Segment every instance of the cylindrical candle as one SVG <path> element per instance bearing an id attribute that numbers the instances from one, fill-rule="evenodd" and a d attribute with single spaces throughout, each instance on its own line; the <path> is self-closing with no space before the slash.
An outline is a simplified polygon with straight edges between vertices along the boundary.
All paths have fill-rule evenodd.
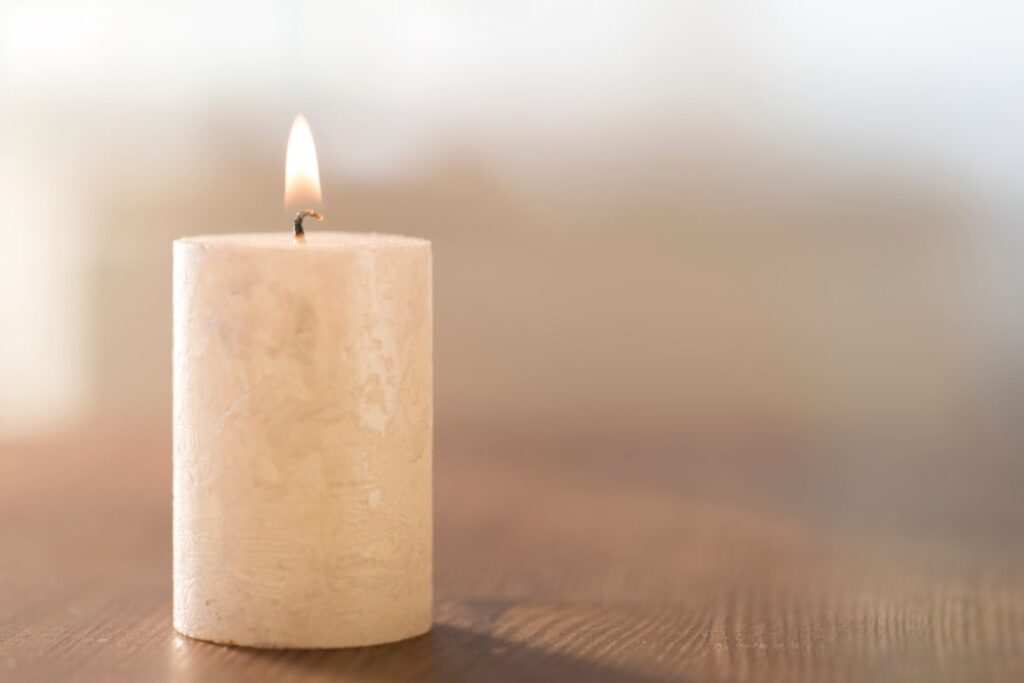
<path id="1" fill-rule="evenodd" d="M 369 645 L 408 638 L 430 630 L 432 597 L 432 366 L 431 249 L 427 240 L 386 235 L 314 232 L 301 244 L 289 234 L 254 233 L 183 238 L 174 242 L 174 495 L 173 518 L 174 628 L 187 635 L 216 642 L 262 647 L 324 648 Z"/>

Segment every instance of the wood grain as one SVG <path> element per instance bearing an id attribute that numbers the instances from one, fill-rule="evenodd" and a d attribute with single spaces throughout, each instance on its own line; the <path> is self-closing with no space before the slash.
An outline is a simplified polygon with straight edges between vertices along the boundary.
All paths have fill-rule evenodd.
<path id="1" fill-rule="evenodd" d="M 430 635 L 394 645 L 341 651 L 264 651 L 211 645 L 174 634 L 170 625 L 170 455 L 166 432 L 94 427 L 40 441 L 6 444 L 0 451 L 0 681 L 576 681 L 1024 681 L 1024 466 L 1016 442 L 978 437 L 887 438 L 855 447 L 754 426 L 665 436 L 611 434 L 588 428 L 440 427 L 436 449 L 436 623 Z"/>

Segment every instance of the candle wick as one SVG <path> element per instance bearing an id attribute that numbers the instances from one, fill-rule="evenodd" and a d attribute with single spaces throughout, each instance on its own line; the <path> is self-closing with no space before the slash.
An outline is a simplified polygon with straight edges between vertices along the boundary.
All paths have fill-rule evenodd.
<path id="1" fill-rule="evenodd" d="M 299 211 L 294 220 L 294 233 L 296 241 L 304 241 L 305 234 L 303 226 L 303 219 L 306 217 L 312 217 L 318 221 L 323 221 L 323 216 L 319 213 L 310 209 Z"/>

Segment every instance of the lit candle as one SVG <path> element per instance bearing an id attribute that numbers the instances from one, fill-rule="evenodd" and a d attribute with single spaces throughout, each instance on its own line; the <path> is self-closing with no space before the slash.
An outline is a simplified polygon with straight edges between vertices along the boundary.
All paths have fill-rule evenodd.
<path id="1" fill-rule="evenodd" d="M 302 222 L 311 206 L 288 231 L 189 237 L 174 242 L 174 628 L 187 635 L 217 642 L 252 646 L 310 648 L 358 646 L 400 640 L 430 629 L 432 597 L 432 375 L 431 248 L 427 240 L 390 235 L 305 231 Z M 319 177 L 311 134 L 301 116 L 292 128 L 286 167 L 286 199 L 290 204 L 299 194 L 319 202 Z"/>

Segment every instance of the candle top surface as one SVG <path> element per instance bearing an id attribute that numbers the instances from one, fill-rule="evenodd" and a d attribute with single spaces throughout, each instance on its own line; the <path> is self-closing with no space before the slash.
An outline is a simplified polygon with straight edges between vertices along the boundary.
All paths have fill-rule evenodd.
<path id="1" fill-rule="evenodd" d="M 304 241 L 298 243 L 291 232 L 278 231 L 274 232 L 230 233 L 191 236 L 175 239 L 176 243 L 212 248 L 224 247 L 235 248 L 306 250 L 343 251 L 353 249 L 378 248 L 422 248 L 430 246 L 430 241 L 420 238 L 389 234 L 327 231 L 308 231 L 305 235 Z"/>

